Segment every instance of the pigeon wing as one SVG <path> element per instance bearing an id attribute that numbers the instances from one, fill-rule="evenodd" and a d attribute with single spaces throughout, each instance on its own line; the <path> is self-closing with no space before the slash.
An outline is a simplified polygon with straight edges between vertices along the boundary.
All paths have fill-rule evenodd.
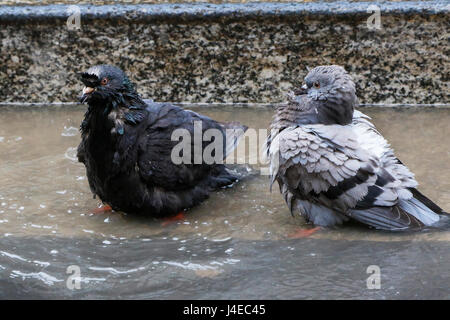
<path id="1" fill-rule="evenodd" d="M 337 210 L 345 212 L 347 208 L 355 207 L 357 202 L 365 197 L 370 185 L 375 183 L 376 178 L 375 173 L 378 169 L 379 163 L 366 152 L 358 147 L 357 139 L 351 129 L 336 125 L 307 125 L 307 126 L 287 128 L 279 133 L 272 141 L 269 152 L 271 160 L 272 179 L 281 178 L 286 185 L 292 190 L 296 190 L 305 197 Z"/>
<path id="2" fill-rule="evenodd" d="M 140 177 L 150 185 L 158 186 L 168 190 L 179 190 L 192 188 L 209 176 L 214 165 L 206 164 L 201 157 L 205 148 L 209 142 L 204 142 L 200 141 L 200 148 L 195 147 L 194 125 L 201 125 L 201 138 L 206 130 L 213 128 L 223 133 L 220 124 L 209 118 L 187 110 L 168 104 L 158 105 L 156 111 L 148 117 L 149 124 L 146 128 L 145 133 L 140 135 L 138 143 L 139 147 L 137 166 L 139 171 Z M 172 159 L 175 147 L 181 143 L 184 138 L 188 139 L 187 142 L 188 150 L 191 153 L 189 161 L 180 163 Z M 184 133 L 188 136 L 177 136 L 179 139 L 172 138 L 175 130 L 184 130 L 179 133 Z M 184 151 L 180 149 L 176 157 L 182 156 Z M 197 156 L 200 156 L 200 162 L 195 160 Z"/>

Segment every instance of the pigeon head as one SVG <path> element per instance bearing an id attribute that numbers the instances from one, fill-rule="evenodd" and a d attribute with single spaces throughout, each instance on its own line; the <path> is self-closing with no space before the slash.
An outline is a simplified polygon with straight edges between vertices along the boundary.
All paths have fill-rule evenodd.
<path id="1" fill-rule="evenodd" d="M 309 99 L 311 99 L 317 110 L 321 123 L 328 124 L 339 124 L 344 125 L 350 123 L 352 120 L 354 107 L 358 104 L 355 89 L 355 85 L 350 76 L 343 67 L 335 65 L 328 66 L 319 66 L 309 71 L 305 79 L 305 83 L 302 87 L 302 94 L 306 94 Z"/>
<path id="2" fill-rule="evenodd" d="M 81 74 L 81 80 L 85 86 L 80 101 L 81 103 L 88 102 L 88 103 L 97 101 L 101 102 L 118 93 L 135 93 L 134 86 L 124 72 L 120 68 L 110 65 L 98 65 L 90 68 L 85 72 Z"/>

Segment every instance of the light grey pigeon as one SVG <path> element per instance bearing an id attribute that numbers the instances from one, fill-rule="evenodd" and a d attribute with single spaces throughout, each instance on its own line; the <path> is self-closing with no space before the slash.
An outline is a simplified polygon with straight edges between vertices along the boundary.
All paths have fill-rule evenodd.
<path id="1" fill-rule="evenodd" d="M 412 230 L 436 224 L 443 213 L 442 209 L 422 194 L 416 188 L 418 184 L 410 170 L 396 158 L 388 143 L 376 129 L 368 116 L 354 109 L 358 104 L 354 83 L 350 75 L 340 65 L 318 66 L 309 72 L 301 89 L 289 94 L 287 103 L 278 108 L 271 124 L 271 132 L 267 141 L 267 154 L 270 161 L 271 185 L 277 180 L 281 192 L 292 214 L 298 212 L 308 221 L 318 226 L 334 226 L 349 220 L 354 220 L 378 229 L 391 230 Z"/>

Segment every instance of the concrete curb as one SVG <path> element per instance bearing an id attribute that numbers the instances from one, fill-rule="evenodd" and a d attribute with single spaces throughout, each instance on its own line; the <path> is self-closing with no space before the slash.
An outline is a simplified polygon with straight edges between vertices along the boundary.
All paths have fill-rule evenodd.
<path id="1" fill-rule="evenodd" d="M 350 2 L 342 1 L 334 2 L 286 3 L 273 3 L 215 4 L 193 3 L 171 4 L 111 5 L 98 6 L 83 4 L 79 6 L 83 19 L 91 20 L 100 19 L 131 19 L 137 21 L 170 21 L 174 20 L 178 22 L 199 21 L 213 21 L 219 19 L 231 20 L 235 21 L 253 19 L 276 19 L 297 18 L 301 16 L 312 16 L 316 15 L 333 16 L 366 16 L 370 5 L 379 6 L 383 15 L 414 15 L 419 14 L 424 15 L 449 14 L 450 6 L 447 1 L 435 0 L 430 1 L 378 2 Z M 23 20 L 28 22 L 67 19 L 71 5 L 45 5 L 41 6 L 0 6 L 0 19 L 1 23 L 10 22 L 17 22 Z"/>

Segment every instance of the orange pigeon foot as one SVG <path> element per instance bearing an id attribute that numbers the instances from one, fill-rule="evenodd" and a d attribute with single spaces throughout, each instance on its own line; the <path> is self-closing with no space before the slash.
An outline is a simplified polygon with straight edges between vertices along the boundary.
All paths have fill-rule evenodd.
<path id="1" fill-rule="evenodd" d="M 93 209 L 91 213 L 94 214 L 100 214 L 112 211 L 113 210 L 111 206 L 107 205 L 102 205 L 101 207 L 94 209 Z"/>
<path id="2" fill-rule="evenodd" d="M 164 227 L 179 221 L 185 220 L 185 212 L 183 211 L 173 216 L 167 217 L 162 219 L 163 221 L 160 225 Z"/>
<path id="3" fill-rule="evenodd" d="M 321 227 L 313 227 L 315 228 L 311 228 L 307 229 L 301 228 L 288 236 L 289 238 L 293 239 L 306 238 L 310 236 L 315 233 L 321 229 Z"/>

